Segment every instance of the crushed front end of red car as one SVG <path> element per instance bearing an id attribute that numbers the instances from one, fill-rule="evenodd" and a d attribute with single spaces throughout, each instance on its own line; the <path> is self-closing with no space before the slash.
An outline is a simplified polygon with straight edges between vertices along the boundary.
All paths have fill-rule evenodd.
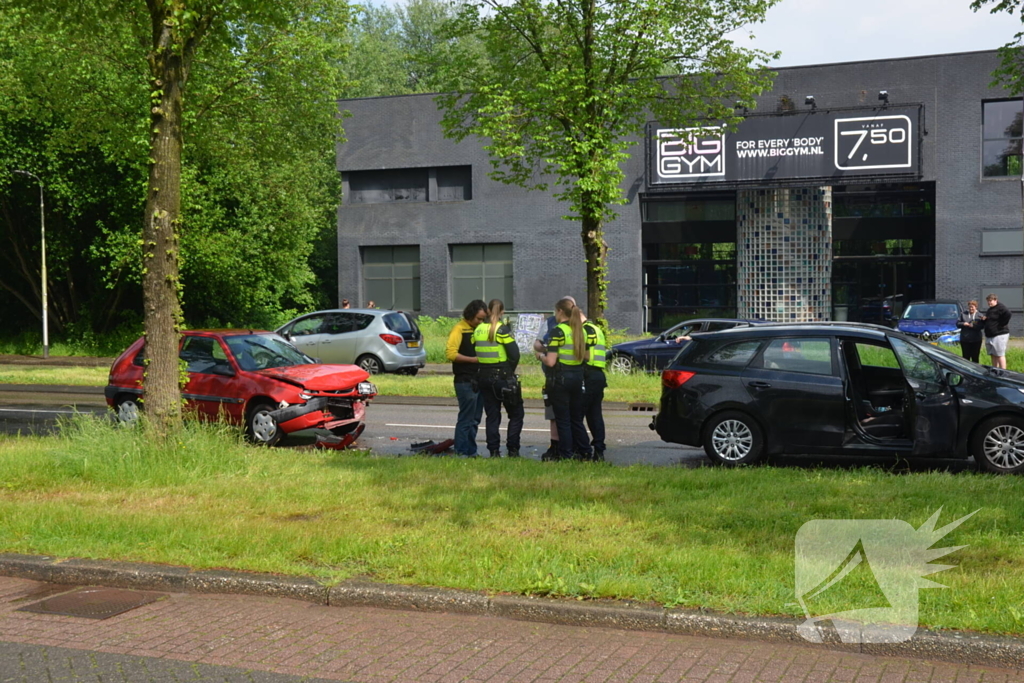
<path id="1" fill-rule="evenodd" d="M 310 397 L 302 404 L 284 406 L 270 413 L 284 434 L 310 429 L 325 431 L 330 434 L 317 434 L 316 446 L 324 448 L 343 449 L 351 445 L 365 429 L 364 419 L 366 403 L 378 393 L 374 384 L 362 380 L 352 390 L 313 390 L 306 388 L 300 397 Z M 327 368 L 336 366 L 322 366 Z"/>

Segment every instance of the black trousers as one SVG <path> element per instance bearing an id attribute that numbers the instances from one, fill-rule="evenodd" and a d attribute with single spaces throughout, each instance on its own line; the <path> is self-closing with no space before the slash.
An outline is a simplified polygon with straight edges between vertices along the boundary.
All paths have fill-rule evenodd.
<path id="1" fill-rule="evenodd" d="M 486 415 L 486 443 L 489 451 L 499 450 L 501 442 L 500 431 L 503 406 L 508 416 L 508 425 L 506 439 L 506 447 L 508 451 L 519 451 L 525 413 L 520 391 L 513 395 L 506 390 L 509 386 L 508 376 L 501 372 L 492 372 L 481 369 L 478 378 L 484 411 Z"/>
<path id="2" fill-rule="evenodd" d="M 965 359 L 978 363 L 982 345 L 982 341 L 980 340 L 976 342 L 965 341 L 961 339 L 962 355 Z"/>
<path id="3" fill-rule="evenodd" d="M 591 453 L 588 435 L 583 422 L 584 413 L 583 371 L 581 366 L 561 366 L 561 370 L 548 379 L 549 396 L 554 409 L 556 426 L 559 437 L 558 452 L 561 458 L 572 458 L 576 453 L 587 456 Z"/>
<path id="4" fill-rule="evenodd" d="M 591 435 L 591 445 L 594 451 L 603 453 L 606 449 L 606 435 L 602 409 L 604 393 L 607 383 L 604 371 L 598 368 L 587 366 L 584 372 L 585 385 L 584 400 L 584 416 Z"/>

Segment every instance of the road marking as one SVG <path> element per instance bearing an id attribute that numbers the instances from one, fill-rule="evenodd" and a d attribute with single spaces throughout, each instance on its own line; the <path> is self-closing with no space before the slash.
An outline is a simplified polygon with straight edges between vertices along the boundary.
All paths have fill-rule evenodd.
<path id="1" fill-rule="evenodd" d="M 385 423 L 385 426 L 392 427 L 430 428 L 445 429 L 455 429 L 455 425 L 435 425 L 413 424 Z M 541 429 L 531 428 L 523 428 L 523 431 L 545 432 L 549 432 L 550 428 Z M 485 429 L 485 425 L 479 425 L 478 430 Z M 507 430 L 507 427 L 500 427 L 499 430 Z"/>
<path id="2" fill-rule="evenodd" d="M 53 413 L 68 414 L 79 414 L 79 411 L 69 410 L 45 410 L 23 409 L 12 409 L 0 408 L 0 412 L 38 413 L 55 414 Z"/>

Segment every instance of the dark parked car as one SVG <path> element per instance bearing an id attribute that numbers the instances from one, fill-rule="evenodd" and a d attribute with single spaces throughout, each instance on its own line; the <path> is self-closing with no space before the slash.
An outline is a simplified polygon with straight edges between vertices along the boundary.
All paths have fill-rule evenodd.
<path id="1" fill-rule="evenodd" d="M 726 466 L 755 463 L 766 454 L 896 454 L 911 457 L 974 457 L 982 468 L 999 473 L 1024 472 L 1024 374 L 980 366 L 931 344 L 887 328 L 853 323 L 765 325 L 696 336 L 662 374 L 663 387 L 660 410 L 652 426 L 665 441 L 703 447 L 711 459 Z"/>
<path id="2" fill-rule="evenodd" d="M 244 330 L 194 330 L 183 333 L 178 356 L 187 363 L 188 380 L 182 391 L 186 410 L 205 420 L 224 420 L 245 426 L 247 435 L 253 442 L 274 445 L 286 434 L 307 429 L 317 430 L 317 445 L 329 448 L 345 448 L 357 439 L 365 427 L 364 416 L 366 403 L 376 395 L 376 388 L 368 379 L 368 373 L 353 365 L 319 365 L 275 333 Z M 144 403 L 144 338 L 140 338 L 116 359 L 111 368 L 104 398 L 123 423 L 137 420 Z"/>
<path id="3" fill-rule="evenodd" d="M 904 311 L 898 322 L 897 330 L 906 334 L 919 337 L 927 341 L 932 340 L 947 343 L 959 343 L 959 329 L 956 324 L 963 310 L 962 305 L 956 300 L 922 300 L 911 302 Z"/>
<path id="4" fill-rule="evenodd" d="M 761 320 L 727 319 L 714 319 L 694 319 L 679 323 L 655 338 L 621 343 L 613 346 L 609 354 L 608 367 L 613 372 L 626 373 L 640 369 L 650 371 L 662 371 L 682 347 L 675 341 L 679 337 L 702 333 L 767 323 Z"/>

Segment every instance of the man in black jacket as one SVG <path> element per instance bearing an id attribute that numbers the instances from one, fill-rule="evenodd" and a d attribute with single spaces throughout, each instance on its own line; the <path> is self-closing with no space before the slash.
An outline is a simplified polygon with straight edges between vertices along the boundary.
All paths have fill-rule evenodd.
<path id="1" fill-rule="evenodd" d="M 999 368 L 1006 369 L 1006 351 L 1009 338 L 1008 324 L 1012 315 L 1005 305 L 999 303 L 996 294 L 991 293 L 986 298 L 989 307 L 984 316 L 984 328 L 986 352 L 991 356 L 993 366 Z"/>

